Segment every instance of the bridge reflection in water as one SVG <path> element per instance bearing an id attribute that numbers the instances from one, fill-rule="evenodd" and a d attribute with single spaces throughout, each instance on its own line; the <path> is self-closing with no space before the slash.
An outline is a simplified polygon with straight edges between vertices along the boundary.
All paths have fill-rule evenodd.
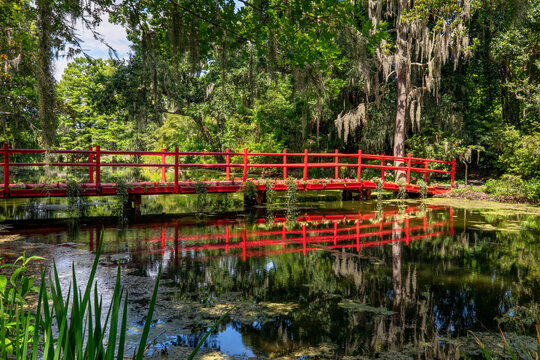
<path id="1" fill-rule="evenodd" d="M 273 256 L 286 253 L 300 253 L 304 255 L 312 251 L 347 249 L 353 249 L 360 253 L 362 248 L 379 246 L 391 243 L 404 243 L 408 246 L 411 241 L 423 240 L 444 235 L 453 235 L 452 207 L 422 206 L 410 206 L 398 209 L 377 212 L 357 213 L 308 214 L 297 216 L 293 219 L 285 217 L 258 218 L 247 221 L 243 218 L 217 219 L 207 219 L 201 227 L 201 222 L 191 219 L 178 219 L 171 221 L 146 223 L 130 225 L 130 230 L 144 229 L 144 236 L 136 231 L 135 238 L 130 237 L 129 253 L 137 258 L 136 253 L 149 255 L 154 254 L 166 254 L 177 263 L 179 259 L 216 257 L 228 255 L 241 257 L 245 262 L 248 258 Z M 96 247 L 101 227 L 97 226 L 80 229 L 88 232 L 89 249 L 93 251 Z M 111 254 L 119 252 L 105 243 L 103 254 Z M 432 215 L 444 213 L 449 215 L 443 218 Z"/>
<path id="2" fill-rule="evenodd" d="M 277 212 L 271 216 L 232 215 L 228 218 L 165 217 L 143 217 L 122 231 L 114 224 L 82 225 L 72 231 L 66 227 L 12 230 L 28 234 L 36 240 L 59 244 L 76 241 L 96 250 L 101 229 L 105 229 L 101 266 L 123 262 L 128 269 L 122 279 L 130 289 L 130 297 L 143 303 L 147 297 L 144 283 L 150 285 L 160 263 L 164 270 L 157 324 L 150 336 L 163 346 L 197 344 L 209 326 L 202 314 L 220 314 L 234 303 L 240 306 L 208 340 L 205 346 L 219 349 L 230 355 L 253 354 L 256 358 L 313 354 L 316 359 L 329 348 L 331 359 L 345 356 L 373 358 L 383 354 L 397 358 L 403 353 L 417 359 L 440 358 L 458 358 L 464 342 L 469 341 L 466 330 L 498 329 L 496 320 L 517 303 L 524 306 L 537 303 L 538 292 L 523 282 L 511 269 L 495 270 L 490 262 L 506 251 L 496 232 L 465 226 L 463 210 L 437 206 L 399 206 L 385 203 L 386 207 L 379 211 L 369 203 L 361 212 L 327 209 L 315 209 L 291 219 Z M 141 316 L 134 311 L 135 319 L 129 324 L 135 329 Z"/>

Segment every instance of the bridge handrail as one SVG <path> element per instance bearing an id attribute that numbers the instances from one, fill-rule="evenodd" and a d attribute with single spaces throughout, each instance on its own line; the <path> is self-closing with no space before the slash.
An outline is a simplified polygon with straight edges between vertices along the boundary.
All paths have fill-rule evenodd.
<path id="1" fill-rule="evenodd" d="M 387 155 L 364 154 L 361 150 L 354 154 L 342 154 L 337 149 L 332 153 L 311 153 L 306 149 L 301 153 L 288 153 L 285 148 L 282 153 L 248 152 L 247 148 L 240 152 L 232 152 L 228 149 L 224 152 L 180 152 L 177 147 L 172 151 L 137 151 L 101 150 L 99 145 L 94 149 L 90 146 L 88 150 L 55 150 L 33 149 L 10 149 L 7 143 L 4 143 L 3 152 L 3 161 L 0 166 L 4 168 L 4 194 L 9 193 L 9 166 L 52 166 L 89 167 L 89 183 L 95 183 L 99 187 L 102 166 L 113 167 L 157 167 L 162 169 L 162 182 L 166 182 L 166 168 L 174 167 L 174 182 L 176 189 L 178 185 L 178 173 L 180 168 L 218 168 L 225 169 L 227 181 L 230 181 L 230 168 L 243 168 L 242 181 L 247 182 L 247 168 L 270 168 L 283 169 L 283 179 L 287 180 L 287 168 L 303 168 L 302 180 L 307 181 L 307 169 L 312 168 L 334 168 L 334 179 L 339 180 L 339 168 L 357 168 L 357 181 L 361 181 L 361 175 L 362 169 L 381 169 L 381 179 L 385 182 L 385 171 L 401 171 L 406 172 L 406 184 L 410 185 L 411 172 L 424 174 L 424 181 L 428 184 L 428 173 L 451 174 L 450 188 L 453 188 L 455 175 L 456 160 L 448 161 L 413 157 L 409 153 L 407 157 Z M 87 162 L 11 162 L 9 158 L 10 154 L 46 154 L 44 153 L 88 156 Z M 143 156 L 161 156 L 161 163 L 103 162 L 102 155 Z M 213 156 L 226 158 L 224 163 L 205 163 L 197 164 L 180 162 L 180 156 Z M 254 157 L 281 157 L 283 162 L 269 163 L 250 163 L 247 158 Z M 430 168 L 431 163 L 438 164 L 451 165 L 451 170 L 445 170 Z M 333 158 L 334 162 L 308 162 L 309 158 Z M 243 161 L 238 163 L 231 163 L 231 156 L 241 156 Z M 303 157 L 303 162 L 288 162 L 289 157 Z M 378 160 L 381 164 L 373 164 L 363 163 L 362 160 Z M 356 163 L 338 161 L 344 159 L 357 159 Z M 166 157 L 174 157 L 174 163 L 166 163 Z M 394 164 L 384 163 L 391 160 Z M 414 166 L 420 164 L 424 167 Z"/>

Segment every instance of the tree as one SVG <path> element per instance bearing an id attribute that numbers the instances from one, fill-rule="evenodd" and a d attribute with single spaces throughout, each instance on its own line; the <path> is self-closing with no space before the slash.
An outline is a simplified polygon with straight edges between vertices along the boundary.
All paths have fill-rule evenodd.
<path id="1" fill-rule="evenodd" d="M 412 126 L 419 126 L 424 94 L 429 92 L 437 96 L 441 80 L 441 69 L 446 62 L 453 61 L 455 69 L 460 57 L 469 53 L 469 40 L 466 26 L 471 13 L 469 0 L 454 0 L 446 2 L 439 2 L 419 0 L 413 1 L 404 0 L 383 2 L 369 0 L 367 14 L 371 22 L 370 33 L 380 39 L 376 44 L 370 43 L 358 28 L 351 30 L 351 36 L 357 45 L 367 47 L 367 50 L 359 51 L 355 60 L 359 68 L 359 75 L 363 83 L 364 101 L 344 116 L 339 116 L 335 123 L 339 126 L 348 121 L 348 127 L 352 129 L 368 119 L 370 105 L 378 105 L 390 82 L 395 82 L 397 106 L 395 121 L 393 148 L 393 156 L 405 156 L 406 118 L 410 118 Z M 369 47 L 375 45 L 371 52 Z"/>

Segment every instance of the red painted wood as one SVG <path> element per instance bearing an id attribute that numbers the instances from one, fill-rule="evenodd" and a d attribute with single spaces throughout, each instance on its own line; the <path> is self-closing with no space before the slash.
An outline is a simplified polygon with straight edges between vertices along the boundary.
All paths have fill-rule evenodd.
<path id="1" fill-rule="evenodd" d="M 227 164 L 226 171 L 226 180 L 229 181 L 230 181 L 230 161 L 229 148 L 227 148 L 226 151 L 226 166 Z"/>
<path id="2" fill-rule="evenodd" d="M 362 151 L 360 150 L 358 150 L 358 156 L 357 173 L 357 181 L 361 182 L 361 178 L 362 162 Z"/>
<path id="3" fill-rule="evenodd" d="M 166 182 L 166 167 L 164 166 L 162 166 L 161 171 L 162 179 L 161 177 L 162 182 Z M 165 150 L 166 149 L 162 148 L 161 163 L 163 165 L 166 163 L 165 158 Z"/>
<path id="4" fill-rule="evenodd" d="M 451 182 L 450 187 L 453 188 L 454 186 L 455 174 L 456 160 L 455 157 L 452 161 L 451 166 L 452 166 L 451 171 Z"/>
<path id="5" fill-rule="evenodd" d="M 381 154 L 381 178 L 384 183 L 385 180 L 385 175 L 384 158 L 384 154 Z"/>
<path id="6" fill-rule="evenodd" d="M 408 154 L 407 169 L 406 184 L 410 184 L 411 165 L 411 155 L 410 153 Z"/>
<path id="7" fill-rule="evenodd" d="M 424 168 L 425 169 L 424 178 L 425 183 L 428 184 L 428 163 L 426 160 Z"/>
<path id="8" fill-rule="evenodd" d="M 287 151 L 285 148 L 283 151 L 283 180 L 286 180 L 287 178 L 287 165 L 286 167 L 287 161 Z"/>
<path id="9" fill-rule="evenodd" d="M 179 191 L 179 154 L 178 147 L 175 147 L 175 162 L 174 175 L 175 193 L 178 193 Z"/>
<path id="10" fill-rule="evenodd" d="M 95 169 L 96 173 L 96 179 L 95 177 L 96 183 L 96 189 L 98 193 L 100 190 L 100 170 L 101 160 L 100 158 L 101 154 L 100 147 L 98 144 L 96 147 L 96 165 Z"/>
<path id="11" fill-rule="evenodd" d="M 91 164 L 89 167 L 89 182 L 92 183 L 94 182 L 93 166 Z M 92 164 L 93 162 L 93 155 L 92 150 L 93 150 L 92 146 L 89 146 L 89 149 L 90 153 L 88 154 L 89 158 L 88 159 L 88 163 Z"/>
<path id="12" fill-rule="evenodd" d="M 304 164 L 303 177 L 303 181 L 305 181 L 307 180 L 307 176 L 308 158 L 308 149 L 305 149 L 304 152 Z"/>
<path id="13" fill-rule="evenodd" d="M 338 149 L 335 149 L 335 164 L 334 178 L 337 180 L 339 177 L 339 165 L 336 165 L 340 162 L 339 161 Z"/>
<path id="14" fill-rule="evenodd" d="M 244 155 L 243 172 L 243 182 L 246 182 L 247 178 L 247 173 L 248 155 L 247 148 L 245 148 L 244 151 Z"/>
<path id="15" fill-rule="evenodd" d="M 4 183 L 3 196 L 5 197 L 9 197 L 10 193 L 9 182 L 9 163 L 10 165 L 9 156 L 9 145 L 6 141 L 6 143 L 4 143 L 3 151 L 4 173 Z"/>

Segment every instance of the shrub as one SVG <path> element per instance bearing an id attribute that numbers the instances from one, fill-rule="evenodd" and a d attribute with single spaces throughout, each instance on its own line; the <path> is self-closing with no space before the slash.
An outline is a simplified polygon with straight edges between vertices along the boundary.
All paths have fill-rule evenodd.
<path id="1" fill-rule="evenodd" d="M 521 176 L 526 179 L 535 178 L 540 177 L 540 132 L 536 132 L 526 135 L 522 135 L 518 130 L 513 127 L 509 127 L 501 134 L 502 144 L 502 153 L 499 157 L 498 161 L 501 169 L 508 173 Z"/>
<path id="2" fill-rule="evenodd" d="M 505 174 L 499 179 L 491 179 L 486 182 L 485 186 L 486 192 L 493 195 L 497 197 L 500 196 L 523 197 L 525 196 L 524 191 L 524 182 L 520 176 Z"/>

